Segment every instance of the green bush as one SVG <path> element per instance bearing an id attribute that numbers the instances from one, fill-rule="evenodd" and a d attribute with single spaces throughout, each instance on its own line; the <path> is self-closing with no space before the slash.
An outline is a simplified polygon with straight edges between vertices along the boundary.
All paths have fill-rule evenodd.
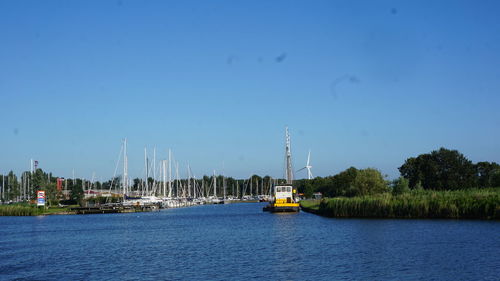
<path id="1" fill-rule="evenodd" d="M 404 193 L 409 192 L 409 180 L 403 177 L 399 177 L 399 178 L 393 181 L 392 192 L 393 195 L 400 195 Z"/>

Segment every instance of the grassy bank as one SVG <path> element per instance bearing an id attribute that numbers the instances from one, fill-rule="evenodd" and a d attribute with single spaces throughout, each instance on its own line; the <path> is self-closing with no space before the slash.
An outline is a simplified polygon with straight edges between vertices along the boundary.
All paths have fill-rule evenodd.
<path id="1" fill-rule="evenodd" d="M 46 208 L 38 207 L 33 205 L 25 204 L 15 204 L 11 205 L 0 205 L 0 216 L 29 216 L 44 215 L 55 214 L 66 213 L 70 213 L 68 209 L 66 208 L 53 207 L 45 209 Z"/>
<path id="2" fill-rule="evenodd" d="M 399 195 L 394 195 L 387 193 L 377 195 L 347 198 L 339 198 L 323 199 L 320 203 L 310 200 L 300 201 L 305 208 L 316 210 L 318 214 L 333 217 L 355 217 L 378 218 L 442 218 L 465 219 L 500 219 L 500 188 L 492 188 L 490 189 L 474 189 L 454 191 L 431 191 L 423 190 L 413 191 Z"/>
<path id="3" fill-rule="evenodd" d="M 320 201 L 321 200 L 316 200 L 310 199 L 312 200 L 302 200 L 300 201 L 300 205 L 303 209 L 305 208 L 309 210 L 313 210 L 317 211 L 319 209 Z"/>

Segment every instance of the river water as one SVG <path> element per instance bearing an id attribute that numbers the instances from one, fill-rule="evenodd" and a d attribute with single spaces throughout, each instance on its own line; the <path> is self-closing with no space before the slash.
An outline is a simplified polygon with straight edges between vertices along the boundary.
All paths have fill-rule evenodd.
<path id="1" fill-rule="evenodd" d="M 330 219 L 302 212 L 297 214 L 273 214 L 262 211 L 263 203 L 213 205 L 163 210 L 159 212 L 143 213 L 88 215 L 59 215 L 39 217 L 0 217 L 0 279 L 5 280 L 233 280 L 490 280 L 500 280 L 500 223 L 487 221 L 363 219 Z"/>

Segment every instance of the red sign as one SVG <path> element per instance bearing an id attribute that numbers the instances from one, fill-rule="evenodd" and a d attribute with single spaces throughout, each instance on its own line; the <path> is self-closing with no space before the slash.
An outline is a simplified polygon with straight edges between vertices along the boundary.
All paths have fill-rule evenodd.
<path id="1" fill-rule="evenodd" d="M 45 191 L 40 191 L 36 192 L 38 193 L 37 197 L 40 198 L 45 198 Z"/>
<path id="2" fill-rule="evenodd" d="M 45 191 L 37 191 L 37 205 L 40 206 L 44 206 L 45 204 Z"/>
<path id="3" fill-rule="evenodd" d="M 57 189 L 58 191 L 62 191 L 62 186 L 64 179 L 62 178 L 57 178 Z"/>

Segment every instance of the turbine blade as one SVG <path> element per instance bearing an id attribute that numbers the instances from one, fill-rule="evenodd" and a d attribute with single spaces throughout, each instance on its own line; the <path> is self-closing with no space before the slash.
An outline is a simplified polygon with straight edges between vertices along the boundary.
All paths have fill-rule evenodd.
<path id="1" fill-rule="evenodd" d="M 307 168 L 308 167 L 304 167 L 296 171 L 297 172 L 301 171 Z"/>

